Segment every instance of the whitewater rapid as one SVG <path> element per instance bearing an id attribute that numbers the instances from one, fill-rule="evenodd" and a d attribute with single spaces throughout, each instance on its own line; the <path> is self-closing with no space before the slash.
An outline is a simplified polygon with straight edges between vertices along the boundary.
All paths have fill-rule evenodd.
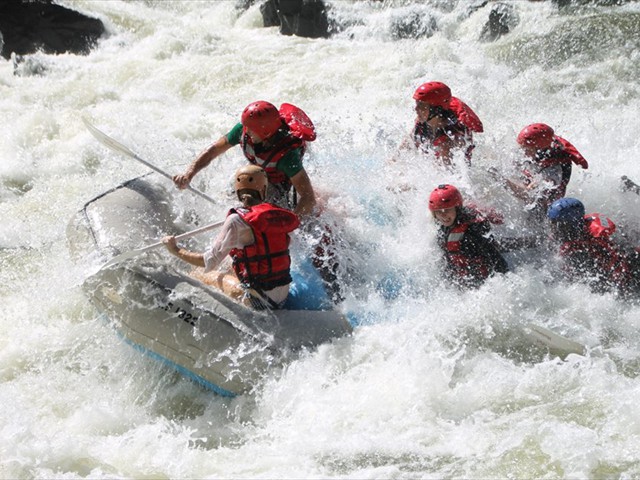
<path id="1" fill-rule="evenodd" d="M 477 41 L 491 5 L 468 16 L 465 2 L 423 2 L 332 2 L 331 15 L 350 26 L 332 38 L 315 40 L 281 36 L 276 28 L 264 28 L 257 5 L 242 13 L 229 1 L 77 1 L 60 2 L 103 20 L 110 33 L 89 56 L 35 54 L 31 58 L 45 73 L 15 75 L 12 61 L 0 61 L 0 297 L 0 478 L 634 478 L 640 476 L 640 378 L 640 307 L 549 279 L 548 258 L 513 258 L 515 271 L 489 280 L 480 290 L 462 293 L 448 288 L 438 277 L 435 228 L 426 208 L 426 196 L 438 183 L 453 182 L 469 197 L 507 212 L 508 221 L 497 233 L 518 234 L 522 216 L 520 205 L 485 174 L 489 165 L 509 170 L 516 155 L 515 135 L 524 125 L 538 120 L 549 124 L 578 148 L 591 164 L 588 170 L 575 169 L 567 192 L 632 231 L 640 231 L 640 196 L 619 190 L 621 174 L 640 181 L 640 81 L 640 4 L 558 11 L 551 2 L 513 2 L 521 22 L 510 34 L 491 44 Z M 252 394 L 232 399 L 219 398 L 126 345 L 98 315 L 81 291 L 81 283 L 102 261 L 92 257 L 73 258 L 67 246 L 66 225 L 86 201 L 148 169 L 99 145 L 82 124 L 82 116 L 159 167 L 178 174 L 208 144 L 232 128 L 245 105 L 256 99 L 297 104 L 311 116 L 319 134 L 304 160 L 308 173 L 351 247 L 343 250 L 350 288 L 343 308 L 368 320 L 351 336 L 320 347 L 269 378 Z M 414 122 L 412 92 L 422 81 L 442 80 L 482 118 L 486 132 L 478 136 L 473 166 L 446 173 L 417 156 L 407 155 L 397 167 L 386 163 Z M 526 345 L 521 332 L 533 321 L 586 345 L 589 353 L 562 361 Z M 193 185 L 218 199 L 217 215 L 229 207 L 228 178 L 243 159 L 235 148 L 198 176 Z M 435 17 L 440 30 L 430 38 L 393 41 L 389 25 L 394 17 L 415 7 Z M 376 288 L 390 276 L 402 286 L 395 298 Z M 184 215 L 204 209 L 197 197 L 185 197 Z M 394 194 L 393 188 L 407 183 L 414 189 Z"/>

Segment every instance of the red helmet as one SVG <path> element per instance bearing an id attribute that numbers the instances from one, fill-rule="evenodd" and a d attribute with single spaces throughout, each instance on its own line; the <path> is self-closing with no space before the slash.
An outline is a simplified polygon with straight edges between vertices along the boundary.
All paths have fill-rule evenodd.
<path id="1" fill-rule="evenodd" d="M 517 142 L 522 146 L 531 146 L 540 149 L 545 149 L 550 147 L 554 137 L 554 130 L 548 125 L 541 123 L 535 123 L 527 126 L 520 132 L 517 138 Z"/>
<path id="2" fill-rule="evenodd" d="M 441 184 L 431 192 L 429 199 L 429 210 L 433 211 L 446 209 L 454 207 L 461 207 L 463 204 L 463 199 L 461 194 L 458 189 L 454 186 L 446 184 Z"/>
<path id="3" fill-rule="evenodd" d="M 268 138 L 275 134 L 282 125 L 282 121 L 278 109 L 271 103 L 264 101 L 257 101 L 248 105 L 244 110 L 241 117 L 241 121 L 243 126 L 255 133 L 263 140 Z"/>
<path id="4" fill-rule="evenodd" d="M 413 98 L 418 101 L 424 102 L 432 106 L 447 107 L 452 97 L 450 88 L 442 82 L 428 82 L 419 86 L 413 94 Z"/>

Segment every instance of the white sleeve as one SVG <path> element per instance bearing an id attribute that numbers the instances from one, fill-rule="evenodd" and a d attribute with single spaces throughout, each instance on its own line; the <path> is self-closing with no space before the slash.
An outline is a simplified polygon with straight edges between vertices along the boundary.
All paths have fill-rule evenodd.
<path id="1" fill-rule="evenodd" d="M 205 265 L 204 269 L 205 273 L 215 269 L 230 252 L 233 248 L 242 248 L 254 242 L 253 234 L 250 227 L 236 214 L 230 214 L 226 219 L 220 231 L 209 248 L 203 254 Z"/>

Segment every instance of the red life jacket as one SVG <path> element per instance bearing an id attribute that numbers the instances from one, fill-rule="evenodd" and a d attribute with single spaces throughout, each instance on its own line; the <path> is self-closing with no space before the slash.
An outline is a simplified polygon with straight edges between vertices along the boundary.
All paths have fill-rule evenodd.
<path id="1" fill-rule="evenodd" d="M 475 112 L 467 105 L 459 99 L 452 96 L 449 106 L 452 111 L 454 111 L 459 122 L 463 125 L 470 131 L 479 133 L 483 132 L 483 124 Z"/>
<path id="2" fill-rule="evenodd" d="M 543 168 L 560 163 L 574 163 L 580 166 L 584 169 L 588 169 L 588 163 L 586 160 L 570 142 L 558 136 L 554 136 L 549 154 L 549 155 L 538 162 L 541 168 Z"/>
<path id="3" fill-rule="evenodd" d="M 616 230 L 616 226 L 611 219 L 602 217 L 597 213 L 591 213 L 593 214 L 585 215 L 585 219 L 587 223 L 587 229 L 592 237 L 596 238 L 607 237 L 611 236 Z"/>
<path id="4" fill-rule="evenodd" d="M 289 189 L 291 185 L 288 177 L 277 169 L 278 162 L 289 152 L 300 147 L 304 156 L 307 141 L 313 141 L 316 137 L 314 125 L 304 111 L 293 105 L 285 103 L 281 105 L 279 110 L 283 123 L 282 128 L 271 137 L 265 141 L 255 144 L 247 133 L 246 128 L 243 128 L 240 145 L 245 156 L 250 162 L 263 168 L 266 172 L 270 183 L 281 187 L 285 191 Z"/>
<path id="5" fill-rule="evenodd" d="M 417 148 L 421 148 L 424 144 L 425 140 L 430 142 L 434 148 L 449 140 L 465 140 L 468 144 L 465 153 L 465 158 L 470 162 L 472 151 L 475 147 L 472 138 L 472 132 L 483 132 L 483 125 L 479 118 L 472 109 L 458 98 L 452 97 L 450 101 L 448 110 L 452 112 L 456 118 L 455 124 L 442 129 L 434 131 L 424 122 L 416 122 L 413 135 L 415 144 Z M 435 156 L 439 157 L 439 153 L 436 149 Z"/>
<path id="6" fill-rule="evenodd" d="M 255 240 L 253 244 L 240 249 L 234 249 L 229 253 L 233 260 L 234 271 L 241 282 L 255 288 L 266 291 L 276 287 L 289 284 L 292 280 L 290 274 L 290 259 L 288 247 L 290 239 L 288 233 L 296 229 L 299 225 L 299 218 L 292 212 L 267 203 L 263 203 L 248 209 L 241 208 L 229 210 L 229 214 L 236 213 L 248 224 L 252 231 Z"/>
<path id="7" fill-rule="evenodd" d="M 568 257 L 576 253 L 586 253 L 593 259 L 599 270 L 598 272 L 585 272 L 588 274 L 607 278 L 613 284 L 622 289 L 626 288 L 632 280 L 631 267 L 627 258 L 608 237 L 615 232 L 616 226 L 609 218 L 605 219 L 596 213 L 585 215 L 585 235 L 582 239 L 571 240 L 562 244 L 560 248 L 560 255 Z"/>
<path id="8" fill-rule="evenodd" d="M 291 104 L 285 103 L 281 105 L 279 111 L 280 115 L 288 126 L 292 135 L 305 141 L 314 141 L 316 138 L 315 128 L 311 120 L 303 110 Z"/>
<path id="9" fill-rule="evenodd" d="M 483 280 L 490 275 L 491 271 L 486 259 L 481 256 L 471 256 L 461 252 L 461 242 L 467 230 L 471 224 L 486 221 L 479 215 L 467 222 L 458 224 L 452 227 L 447 236 L 445 248 L 447 252 L 447 256 L 450 264 L 456 274 L 461 277 L 468 277 L 473 274 Z"/>

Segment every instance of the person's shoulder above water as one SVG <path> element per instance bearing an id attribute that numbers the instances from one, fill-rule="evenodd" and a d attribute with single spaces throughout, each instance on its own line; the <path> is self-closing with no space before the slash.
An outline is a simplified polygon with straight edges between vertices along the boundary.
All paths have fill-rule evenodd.
<path id="1" fill-rule="evenodd" d="M 226 138 L 229 143 L 234 146 L 240 144 L 241 139 L 243 130 L 243 126 L 241 122 L 239 122 L 226 134 Z"/>
<path id="2" fill-rule="evenodd" d="M 469 164 L 474 146 L 473 141 L 473 132 L 483 132 L 483 126 L 479 117 L 466 103 L 453 95 L 449 86 L 441 82 L 431 81 L 422 84 L 415 90 L 414 94 L 416 118 L 412 134 L 412 140 L 416 147 L 425 153 L 432 152 L 436 159 L 444 166 L 449 167 L 453 165 L 453 152 L 458 149 L 464 152 L 465 161 Z"/>
<path id="3" fill-rule="evenodd" d="M 566 278 L 571 281 L 586 282 L 594 292 L 614 291 L 626 296 L 640 297 L 640 259 L 637 246 L 629 245 L 624 241 L 614 241 L 613 237 L 617 229 L 612 220 L 598 213 L 585 214 L 584 204 L 576 198 L 566 197 L 553 202 L 546 213 L 550 224 L 551 239 L 555 242 L 558 255 Z"/>

